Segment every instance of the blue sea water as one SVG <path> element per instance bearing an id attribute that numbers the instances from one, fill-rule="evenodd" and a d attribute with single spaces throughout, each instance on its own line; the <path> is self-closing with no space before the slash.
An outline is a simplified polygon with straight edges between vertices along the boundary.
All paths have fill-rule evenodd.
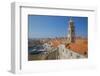
<path id="1" fill-rule="evenodd" d="M 33 54 L 37 54 L 42 53 L 44 48 L 42 47 L 44 46 L 37 45 L 39 46 L 28 47 L 28 53 Z"/>

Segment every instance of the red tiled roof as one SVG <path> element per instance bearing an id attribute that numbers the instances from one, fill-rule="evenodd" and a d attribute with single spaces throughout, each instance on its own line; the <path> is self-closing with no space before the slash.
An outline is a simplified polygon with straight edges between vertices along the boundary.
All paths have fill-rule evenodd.
<path id="1" fill-rule="evenodd" d="M 87 54 L 88 49 L 88 45 L 87 41 L 78 41 L 75 43 L 71 43 L 66 47 L 74 51 L 75 52 L 85 55 L 86 52 Z"/>
<path id="2" fill-rule="evenodd" d="M 71 49 L 73 51 L 84 55 L 84 54 L 89 52 L 87 52 L 88 50 L 88 44 L 87 40 L 77 39 L 75 43 L 71 43 L 67 46 L 65 47 Z M 60 40 L 53 40 L 49 41 L 51 42 L 53 47 L 57 47 L 58 45 L 62 44 L 62 41 Z"/>
<path id="3" fill-rule="evenodd" d="M 52 40 L 51 43 L 52 41 L 52 46 L 55 47 L 56 47 L 61 44 L 61 41 L 59 40 Z"/>

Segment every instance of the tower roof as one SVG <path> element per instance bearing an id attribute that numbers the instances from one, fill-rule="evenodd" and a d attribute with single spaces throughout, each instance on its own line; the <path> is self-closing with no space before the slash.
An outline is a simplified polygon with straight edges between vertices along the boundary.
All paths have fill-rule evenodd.
<path id="1" fill-rule="evenodd" d="M 73 22 L 72 18 L 71 16 L 69 22 Z"/>

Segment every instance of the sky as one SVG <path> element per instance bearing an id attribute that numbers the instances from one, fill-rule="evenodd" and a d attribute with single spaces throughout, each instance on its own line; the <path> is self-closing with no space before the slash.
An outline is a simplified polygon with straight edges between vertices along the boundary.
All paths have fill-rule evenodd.
<path id="1" fill-rule="evenodd" d="M 78 36 L 83 37 L 87 37 L 88 35 L 88 17 L 79 17 L 75 16 L 77 17 L 73 16 L 53 16 L 48 15 L 50 16 L 42 15 L 28 15 L 28 38 L 48 38 L 63 37 L 67 37 L 68 31 L 68 26 L 70 18 L 71 17 L 72 17 L 73 23 L 74 21 L 75 31 L 75 35 Z"/>

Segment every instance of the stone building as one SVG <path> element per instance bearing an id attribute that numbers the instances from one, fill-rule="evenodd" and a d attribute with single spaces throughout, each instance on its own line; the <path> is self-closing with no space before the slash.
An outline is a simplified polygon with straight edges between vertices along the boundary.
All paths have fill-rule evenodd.
<path id="1" fill-rule="evenodd" d="M 67 39 L 67 43 L 71 43 L 75 42 L 75 28 L 74 23 L 72 19 L 72 16 L 69 21 L 68 34 Z"/>

